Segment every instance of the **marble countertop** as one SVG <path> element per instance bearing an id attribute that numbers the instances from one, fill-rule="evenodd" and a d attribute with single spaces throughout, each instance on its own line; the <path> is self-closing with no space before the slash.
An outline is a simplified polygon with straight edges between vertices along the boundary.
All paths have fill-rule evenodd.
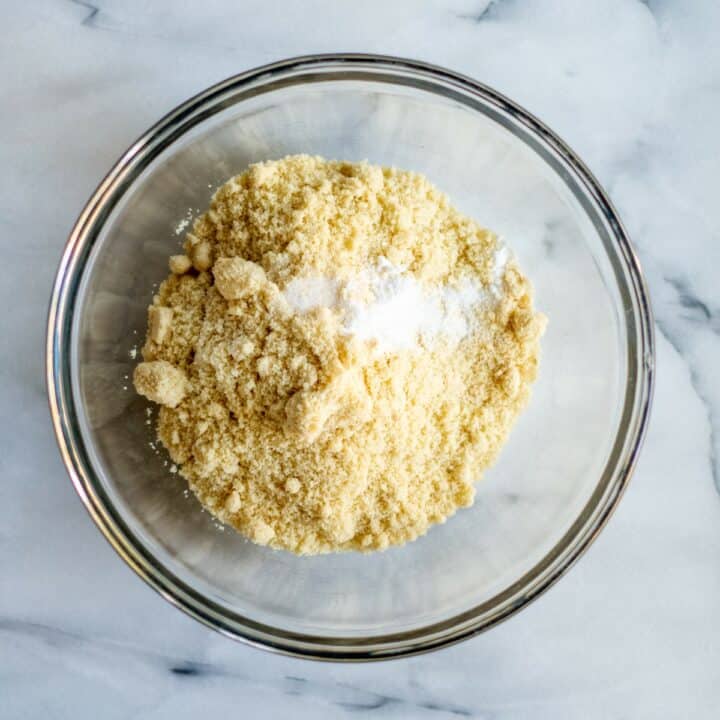
<path id="1" fill-rule="evenodd" d="M 3 5 L 3 39 L 0 45 L 0 240 L 5 266 L 0 291 L 3 312 L 0 489 L 0 718 L 171 718 L 227 712 L 239 717 L 339 718 L 348 716 L 395 718 L 715 718 L 720 700 L 720 299 L 720 213 L 718 176 L 720 112 L 720 5 L 714 0 L 431 0 L 375 0 L 359 3 L 206 0 L 196 3 L 107 0 L 42 0 Z M 50 428 L 44 383 L 44 324 L 49 291 L 64 240 L 81 206 L 120 152 L 161 115 L 193 93 L 229 75 L 282 57 L 339 50 L 389 53 L 427 60 L 475 77 L 509 95 L 544 120 L 576 149 L 608 189 L 636 244 L 650 286 L 657 320 L 657 384 L 653 417 L 638 470 L 614 518 L 581 562 L 553 589 L 509 622 L 469 642 L 424 657 L 362 666 L 313 663 L 273 655 L 225 640 L 171 608 L 124 565 L 97 531 L 67 480 Z"/>

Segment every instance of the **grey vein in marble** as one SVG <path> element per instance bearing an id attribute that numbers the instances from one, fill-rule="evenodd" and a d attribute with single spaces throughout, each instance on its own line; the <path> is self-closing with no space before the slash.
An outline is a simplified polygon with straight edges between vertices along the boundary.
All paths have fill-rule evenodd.
<path id="1" fill-rule="evenodd" d="M 474 23 L 479 23 L 492 18 L 496 9 L 497 4 L 501 0 L 486 0 L 484 6 L 480 9 L 473 13 L 459 13 L 457 17 L 464 20 L 468 20 Z"/>
<path id="2" fill-rule="evenodd" d="M 83 0 L 69 0 L 74 4 L 79 6 L 87 10 L 86 16 L 82 19 L 81 24 L 85 26 L 92 26 L 95 22 L 100 9 L 97 6 Z"/>

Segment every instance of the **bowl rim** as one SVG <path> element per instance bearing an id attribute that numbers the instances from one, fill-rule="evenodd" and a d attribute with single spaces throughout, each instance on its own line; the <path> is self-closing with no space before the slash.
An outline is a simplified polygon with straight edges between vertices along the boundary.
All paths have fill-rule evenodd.
<path id="1" fill-rule="evenodd" d="M 48 315 L 46 343 L 46 382 L 52 423 L 64 465 L 83 504 L 110 545 L 137 574 L 171 604 L 207 626 L 237 641 L 292 656 L 318 660 L 367 661 L 416 655 L 453 644 L 481 633 L 515 614 L 551 587 L 582 555 L 604 527 L 626 489 L 646 433 L 654 388 L 655 362 L 654 322 L 646 284 L 637 258 L 615 209 L 596 178 L 565 142 L 529 112 L 491 88 L 471 78 L 425 62 L 377 54 L 339 53 L 298 56 L 258 67 L 216 83 L 177 106 L 135 141 L 114 165 L 87 202 L 70 233 L 54 280 Z M 313 81 L 321 73 L 342 73 L 344 79 L 375 79 L 381 71 L 387 82 L 399 81 L 446 96 L 455 92 L 507 115 L 575 176 L 589 202 L 602 219 L 620 259 L 618 268 L 626 274 L 626 292 L 634 311 L 630 316 L 636 347 L 629 341 L 628 375 L 623 411 L 614 446 L 595 491 L 568 531 L 542 559 L 514 583 L 480 605 L 434 624 L 394 634 L 338 638 L 296 633 L 265 625 L 227 610 L 187 585 L 147 551 L 101 492 L 74 413 L 68 356 L 75 296 L 90 250 L 116 202 L 148 164 L 175 140 L 200 120 L 248 97 L 280 79 L 292 77 Z"/>

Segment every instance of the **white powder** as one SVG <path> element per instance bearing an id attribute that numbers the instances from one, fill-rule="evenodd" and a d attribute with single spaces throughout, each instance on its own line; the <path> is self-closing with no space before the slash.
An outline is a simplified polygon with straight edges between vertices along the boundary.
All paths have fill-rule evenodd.
<path id="1" fill-rule="evenodd" d="M 328 307 L 338 312 L 342 320 L 344 332 L 364 340 L 375 340 L 378 344 L 378 351 L 383 352 L 429 344 L 435 338 L 443 336 L 452 342 L 458 342 L 472 331 L 472 326 L 479 304 L 488 302 L 491 296 L 498 298 L 502 292 L 502 276 L 512 254 L 501 245 L 496 253 L 493 269 L 493 278 L 489 293 L 478 283 L 466 279 L 459 286 L 428 290 L 413 277 L 405 273 L 402 267 L 394 266 L 384 258 L 374 267 L 363 271 L 348 281 L 342 282 L 326 277 L 311 277 L 294 279 L 285 289 L 286 298 L 295 311 L 306 312 L 315 307 Z"/>
<path id="2" fill-rule="evenodd" d="M 494 254 L 493 262 L 491 291 L 496 298 L 502 294 L 502 280 L 507 266 L 510 261 L 515 258 L 512 252 L 504 243 L 499 242 L 497 249 Z"/>
<path id="3" fill-rule="evenodd" d="M 297 311 L 304 313 L 316 307 L 334 307 L 337 302 L 339 283 L 332 279 L 324 277 L 295 278 L 285 289 L 285 296 L 290 305 Z"/>
<path id="4" fill-rule="evenodd" d="M 468 282 L 462 291 L 449 288 L 428 291 L 414 278 L 403 273 L 403 269 L 392 265 L 386 261 L 381 261 L 377 267 L 363 273 L 349 282 L 341 292 L 341 308 L 343 315 L 345 332 L 365 340 L 377 340 L 380 349 L 410 348 L 421 342 L 428 345 L 436 336 L 445 335 L 452 341 L 458 341 L 467 334 L 473 308 L 481 299 L 481 290 Z"/>
<path id="5" fill-rule="evenodd" d="M 188 226 L 192 220 L 193 216 L 193 212 L 192 208 L 188 208 L 184 217 L 179 220 L 174 227 L 174 231 L 175 235 L 181 235 L 185 230 Z"/>

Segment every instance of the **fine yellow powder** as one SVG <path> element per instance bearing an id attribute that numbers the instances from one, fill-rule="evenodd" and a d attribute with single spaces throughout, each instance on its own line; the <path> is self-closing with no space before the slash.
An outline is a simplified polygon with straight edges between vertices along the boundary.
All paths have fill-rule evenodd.
<path id="1" fill-rule="evenodd" d="M 317 157 L 294 156 L 256 165 L 223 185 L 185 240 L 185 254 L 170 257 L 170 272 L 149 309 L 148 334 L 134 379 L 137 391 L 160 405 L 157 435 L 199 499 L 211 512 L 255 542 L 304 554 L 346 550 L 375 550 L 412 540 L 474 500 L 474 483 L 496 457 L 516 417 L 527 402 L 536 371 L 544 318 L 533 311 L 530 285 L 513 261 L 504 268 L 499 297 L 477 306 L 471 332 L 456 341 L 443 337 L 382 353 L 374 342 L 344 332 L 342 312 L 331 306 L 299 312 L 290 305 L 283 291 L 293 279 L 321 277 L 345 281 L 382 262 L 393 263 L 428 290 L 458 287 L 469 280 L 488 288 L 492 286 L 497 237 L 457 211 L 422 175 L 360 163 L 330 162 Z"/>

